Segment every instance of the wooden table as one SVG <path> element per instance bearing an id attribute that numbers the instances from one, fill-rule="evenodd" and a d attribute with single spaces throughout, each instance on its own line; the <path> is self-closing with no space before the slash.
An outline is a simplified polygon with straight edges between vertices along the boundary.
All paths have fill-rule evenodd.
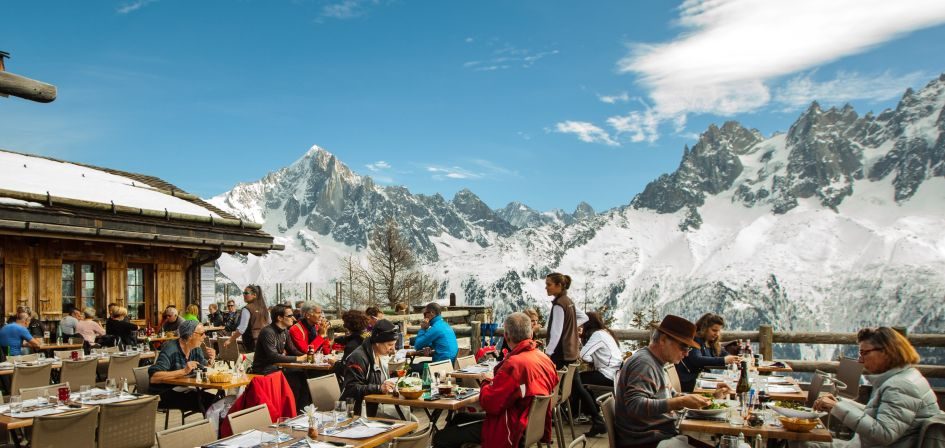
<path id="1" fill-rule="evenodd" d="M 785 361 L 779 361 L 765 361 L 760 365 L 754 368 L 762 375 L 769 374 L 774 372 L 787 373 L 793 372 L 793 368 Z M 773 362 L 778 362 L 782 363 L 786 367 L 777 367 L 770 365 Z"/>
<path id="2" fill-rule="evenodd" d="M 152 352 L 144 352 L 140 353 L 140 359 L 152 359 L 156 357 L 156 352 L 150 351 Z M 16 369 L 11 368 L 9 369 L 4 369 L 0 370 L 0 376 L 8 375 L 12 375 Z M 110 360 L 110 357 L 105 357 L 103 358 L 99 358 L 98 363 L 100 365 L 107 365 Z M 62 361 L 57 361 L 52 364 L 52 369 L 60 369 L 62 366 Z"/>
<path id="3" fill-rule="evenodd" d="M 72 343 L 51 343 L 41 342 L 38 350 L 43 351 L 50 352 L 58 350 L 72 350 L 83 349 L 83 344 L 81 343 L 76 344 Z M 25 348 L 29 345 L 24 344 Z"/>
<path id="4" fill-rule="evenodd" d="M 408 399 L 401 396 L 394 397 L 388 394 L 373 394 L 364 396 L 364 400 L 369 403 L 388 404 L 395 405 L 399 415 L 402 419 L 406 419 L 401 408 L 403 406 L 409 406 L 412 408 L 422 408 L 427 414 L 431 425 L 436 429 L 436 424 L 443 410 L 448 411 L 447 422 L 451 420 L 454 412 L 476 404 L 479 400 L 479 394 L 477 390 L 477 393 L 461 400 L 450 398 L 441 398 L 436 400 L 430 401 L 423 400 L 422 397 L 417 399 Z"/>
<path id="5" fill-rule="evenodd" d="M 767 439 L 828 442 L 833 441 L 829 431 L 821 426 L 807 433 L 788 431 L 784 428 L 774 427 L 766 424 L 758 427 L 742 426 L 734 426 L 725 421 L 683 419 L 679 427 L 680 432 L 697 432 L 713 434 L 732 435 L 744 434 L 748 440 L 758 434 Z"/>
<path id="6" fill-rule="evenodd" d="M 247 386 L 256 375 L 254 374 L 248 374 L 240 379 L 234 378 L 230 382 L 224 383 L 218 383 L 210 382 L 205 375 L 203 381 L 198 382 L 195 377 L 186 377 L 166 379 L 157 382 L 159 383 L 176 386 L 191 387 L 201 391 L 205 389 L 215 389 L 219 391 L 218 396 L 221 396 L 227 390 Z M 198 400 L 198 406 L 203 414 L 207 411 L 202 399 L 202 394 L 197 394 Z"/>
<path id="7" fill-rule="evenodd" d="M 322 364 L 318 364 L 302 362 L 289 362 L 285 363 L 274 363 L 275 366 L 282 368 L 290 368 L 313 371 L 332 372 L 334 368 L 332 363 Z"/>
<path id="8" fill-rule="evenodd" d="M 210 326 L 204 325 L 205 332 L 212 332 L 221 331 L 225 330 L 225 327 L 221 326 Z"/>
<path id="9" fill-rule="evenodd" d="M 335 437 L 319 434 L 317 440 L 322 441 L 340 443 L 353 446 L 355 448 L 371 448 L 386 444 L 394 438 L 406 435 L 416 430 L 419 426 L 417 422 L 396 420 L 377 418 L 368 418 L 372 420 L 400 423 L 402 425 L 372 437 L 356 439 Z M 280 443 L 279 446 L 288 446 L 307 437 L 307 431 L 288 428 L 287 431 L 292 436 L 292 440 Z M 235 435 L 230 437 L 218 440 L 217 443 L 237 436 Z M 258 429 L 265 432 L 269 432 L 270 428 Z M 343 425 L 349 423 L 351 419 L 341 423 Z"/>

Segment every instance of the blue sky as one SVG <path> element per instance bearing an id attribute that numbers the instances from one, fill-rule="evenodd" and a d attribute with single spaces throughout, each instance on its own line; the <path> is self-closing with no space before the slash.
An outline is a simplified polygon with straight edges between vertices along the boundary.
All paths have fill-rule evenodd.
<path id="1" fill-rule="evenodd" d="M 155 175 L 207 198 L 291 163 L 314 144 L 328 149 L 358 173 L 372 176 L 381 184 L 401 184 L 416 193 L 451 195 L 467 187 L 495 208 L 517 200 L 539 209 L 572 209 L 582 200 L 600 210 L 627 204 L 650 180 L 677 167 L 684 144 L 692 145 L 708 125 L 734 119 L 768 134 L 787 128 L 814 98 L 826 106 L 852 103 L 860 113 L 892 107 L 907 87 L 919 88 L 945 70 L 945 2 L 925 0 L 810 0 L 645 2 L 620 0 L 596 2 L 347 0 L 241 1 L 166 0 L 98 1 L 3 1 L 0 49 L 12 53 L 8 71 L 57 85 L 58 99 L 46 105 L 16 98 L 0 99 L 0 147 Z"/>

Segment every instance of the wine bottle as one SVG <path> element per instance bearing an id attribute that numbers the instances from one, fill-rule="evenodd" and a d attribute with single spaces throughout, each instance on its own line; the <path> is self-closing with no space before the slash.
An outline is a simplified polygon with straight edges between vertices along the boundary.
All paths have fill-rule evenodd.
<path id="1" fill-rule="evenodd" d="M 736 393 L 740 395 L 750 390 L 750 385 L 748 371 L 748 366 L 747 361 L 742 360 L 740 364 L 741 368 L 740 376 L 736 388 Z"/>

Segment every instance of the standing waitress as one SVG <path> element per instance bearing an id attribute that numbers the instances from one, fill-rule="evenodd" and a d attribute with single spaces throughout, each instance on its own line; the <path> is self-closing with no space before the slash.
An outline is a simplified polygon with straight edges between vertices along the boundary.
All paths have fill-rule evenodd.
<path id="1" fill-rule="evenodd" d="M 580 351 L 578 327 L 589 319 L 582 311 L 578 310 L 567 294 L 571 281 L 570 276 L 559 273 L 551 273 L 545 277 L 545 287 L 548 295 L 554 297 L 547 328 L 548 336 L 545 352 L 551 359 L 559 370 L 579 359 Z"/>
<path id="2" fill-rule="evenodd" d="M 241 336 L 244 346 L 245 353 L 253 353 L 255 350 L 255 342 L 262 328 L 266 327 L 270 321 L 268 309 L 260 287 L 257 285 L 250 284 L 243 289 L 243 297 L 246 304 L 241 311 L 237 328 L 228 339 L 223 341 L 223 347 L 227 346 Z"/>

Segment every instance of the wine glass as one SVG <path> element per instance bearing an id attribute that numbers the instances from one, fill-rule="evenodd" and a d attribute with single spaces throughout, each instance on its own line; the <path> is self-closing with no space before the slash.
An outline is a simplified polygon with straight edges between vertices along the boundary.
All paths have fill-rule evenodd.
<path id="1" fill-rule="evenodd" d="M 347 414 L 347 405 L 346 401 L 342 400 L 335 401 L 334 413 L 334 417 L 336 422 L 342 421 L 346 418 Z"/>

